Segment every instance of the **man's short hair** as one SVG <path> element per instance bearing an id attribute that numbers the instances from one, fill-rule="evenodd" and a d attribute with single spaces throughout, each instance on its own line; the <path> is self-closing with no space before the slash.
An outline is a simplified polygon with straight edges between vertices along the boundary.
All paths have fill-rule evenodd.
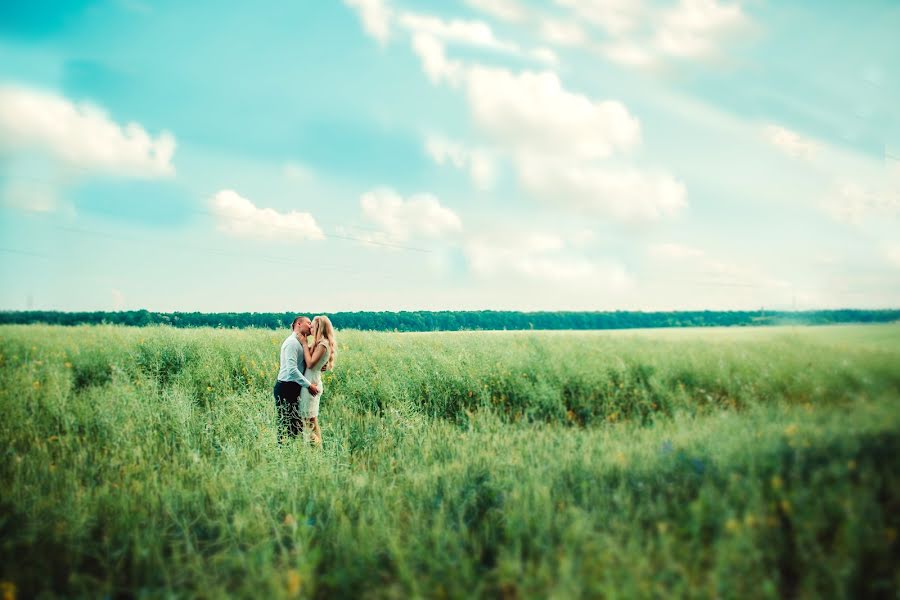
<path id="1" fill-rule="evenodd" d="M 291 330 L 293 330 L 299 322 L 304 321 L 304 320 L 309 321 L 310 319 L 306 316 L 299 315 L 301 316 L 296 316 L 293 321 L 291 326 Z"/>

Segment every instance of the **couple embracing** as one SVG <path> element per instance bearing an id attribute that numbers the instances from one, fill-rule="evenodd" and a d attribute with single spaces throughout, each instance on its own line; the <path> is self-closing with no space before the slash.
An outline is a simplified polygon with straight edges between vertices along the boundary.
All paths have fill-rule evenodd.
<path id="1" fill-rule="evenodd" d="M 304 316 L 297 316 L 291 325 L 292 332 L 282 344 L 280 352 L 280 367 L 273 393 L 275 398 L 276 416 L 278 423 L 278 440 L 279 446 L 286 436 L 293 438 L 307 430 L 314 444 L 321 445 L 321 433 L 318 419 L 320 398 L 323 391 L 322 372 L 333 370 L 336 347 L 334 330 L 328 316 L 317 316 L 312 320 Z M 307 340 L 313 338 L 312 344 Z"/>

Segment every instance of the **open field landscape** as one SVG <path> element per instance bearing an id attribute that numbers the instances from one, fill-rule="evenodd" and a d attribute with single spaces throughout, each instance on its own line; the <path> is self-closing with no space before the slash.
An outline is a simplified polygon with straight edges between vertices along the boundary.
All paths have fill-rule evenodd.
<path id="1" fill-rule="evenodd" d="M 0 438 L 5 455 L 0 466 L 0 560 L 4 592 L 20 597 L 463 597 L 686 597 L 741 598 L 895 597 L 900 586 L 900 325 L 656 330 L 601 332 L 473 332 L 409 334 L 339 331 L 336 370 L 326 377 L 321 416 L 324 444 L 320 450 L 298 441 L 278 448 L 271 392 L 285 331 L 150 328 L 0 326 Z"/>

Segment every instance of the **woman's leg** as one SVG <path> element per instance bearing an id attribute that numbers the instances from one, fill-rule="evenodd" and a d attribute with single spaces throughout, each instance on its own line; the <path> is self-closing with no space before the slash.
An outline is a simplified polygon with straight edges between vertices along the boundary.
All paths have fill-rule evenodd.
<path id="1" fill-rule="evenodd" d="M 321 433 L 317 416 L 309 418 L 309 423 L 311 434 L 311 440 L 316 446 L 322 446 Z"/>

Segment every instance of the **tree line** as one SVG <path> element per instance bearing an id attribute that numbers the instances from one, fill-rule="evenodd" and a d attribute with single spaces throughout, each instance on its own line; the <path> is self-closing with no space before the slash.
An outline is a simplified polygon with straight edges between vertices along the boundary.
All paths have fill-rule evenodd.
<path id="1" fill-rule="evenodd" d="M 411 332 L 472 330 L 572 330 L 769 325 L 820 325 L 842 323 L 882 323 L 900 320 L 900 309 L 864 310 L 860 309 L 805 311 L 702 311 L 645 312 L 637 311 L 581 312 L 559 311 L 536 312 L 498 311 L 457 311 L 339 312 L 328 314 L 337 329 L 351 329 Z M 27 324 L 38 323 L 59 325 L 110 324 L 134 326 L 167 325 L 182 328 L 202 327 L 279 329 L 289 327 L 296 313 L 217 313 L 183 312 L 165 313 L 138 310 L 110 312 L 104 311 L 82 312 L 40 311 L 0 311 L 0 324 Z"/>

